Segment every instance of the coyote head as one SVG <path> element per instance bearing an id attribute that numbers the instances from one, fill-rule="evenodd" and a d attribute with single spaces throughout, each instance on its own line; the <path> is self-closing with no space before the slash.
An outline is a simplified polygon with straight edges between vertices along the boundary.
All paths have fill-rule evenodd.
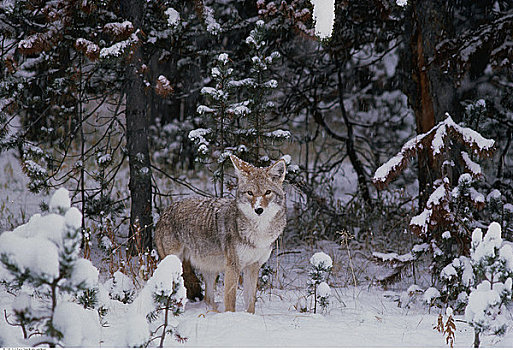
<path id="1" fill-rule="evenodd" d="M 271 219 L 280 210 L 285 206 L 285 196 L 282 185 L 286 174 L 286 165 L 283 159 L 276 162 L 270 166 L 265 168 L 258 168 L 242 160 L 235 156 L 231 155 L 230 157 L 233 164 L 239 181 L 236 195 L 238 208 L 250 219 L 258 220 L 266 218 Z"/>

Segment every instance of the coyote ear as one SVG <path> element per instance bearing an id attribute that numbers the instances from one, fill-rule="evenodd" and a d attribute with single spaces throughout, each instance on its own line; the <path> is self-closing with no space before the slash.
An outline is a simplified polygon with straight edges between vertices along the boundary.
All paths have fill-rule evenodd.
<path id="1" fill-rule="evenodd" d="M 251 171 L 253 167 L 252 165 L 242 160 L 234 155 L 230 155 L 230 158 L 234 166 L 235 172 L 238 178 L 245 177 L 249 176 Z"/>
<path id="2" fill-rule="evenodd" d="M 286 165 L 284 160 L 280 158 L 280 160 L 276 162 L 267 168 L 267 172 L 270 177 L 275 181 L 281 183 L 284 181 L 286 173 Z"/>

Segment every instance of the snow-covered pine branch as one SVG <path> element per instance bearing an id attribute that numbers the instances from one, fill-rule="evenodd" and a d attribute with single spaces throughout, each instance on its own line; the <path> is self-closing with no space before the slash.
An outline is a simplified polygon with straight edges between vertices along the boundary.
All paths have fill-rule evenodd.
<path id="1" fill-rule="evenodd" d="M 447 112 L 447 118 L 426 133 L 417 136 L 408 141 L 396 155 L 377 169 L 374 175 L 373 180 L 374 185 L 379 189 L 383 189 L 405 169 L 410 159 L 414 157 L 420 149 L 429 149 L 436 161 L 440 160 L 447 145 L 449 139 L 458 141 L 470 149 L 472 153 L 482 157 L 490 157 L 494 150 L 495 141 L 483 137 L 477 132 L 469 128 L 462 127 L 453 121 Z M 470 158 L 462 155 L 463 160 L 473 175 L 480 177 L 479 172 L 475 164 L 467 162 Z"/>

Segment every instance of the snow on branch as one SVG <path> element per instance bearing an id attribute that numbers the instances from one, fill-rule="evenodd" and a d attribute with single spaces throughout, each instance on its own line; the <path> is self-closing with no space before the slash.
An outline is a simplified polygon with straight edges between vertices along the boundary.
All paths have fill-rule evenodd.
<path id="1" fill-rule="evenodd" d="M 378 189 L 382 189 L 387 186 L 389 182 L 396 178 L 406 167 L 410 158 L 414 157 L 427 134 L 423 134 L 415 137 L 407 142 L 402 148 L 400 152 L 377 169 L 373 178 L 373 183 Z"/>
<path id="2" fill-rule="evenodd" d="M 459 142 L 471 149 L 473 153 L 481 157 L 489 157 L 493 152 L 495 148 L 495 141 L 490 139 L 486 139 L 477 132 L 469 128 L 462 127 L 454 122 L 449 114 L 446 113 L 447 118 L 443 121 L 424 134 L 419 135 L 410 140 L 402 147 L 401 151 L 377 169 L 373 178 L 374 185 L 379 189 L 383 189 L 405 169 L 410 159 L 415 156 L 420 149 L 430 149 L 435 160 L 440 160 L 448 144 L 447 140 L 450 138 Z M 479 165 L 472 161 L 467 153 L 461 155 L 467 170 L 476 177 L 480 177 L 481 171 Z"/>
<path id="3" fill-rule="evenodd" d="M 443 220 L 448 212 L 448 203 L 450 199 L 450 193 L 448 189 L 448 179 L 445 177 L 443 183 L 435 189 L 428 199 L 426 204 L 426 208 L 418 215 L 414 216 L 410 221 L 410 227 L 413 232 L 419 236 L 427 235 L 429 229 L 436 215 L 436 221 Z"/>
<path id="4" fill-rule="evenodd" d="M 75 48 L 86 56 L 91 60 L 93 61 L 99 58 L 100 50 L 99 46 L 92 42 L 86 39 L 82 38 L 78 38 L 75 43 Z"/>
<path id="5" fill-rule="evenodd" d="M 212 35 L 217 36 L 221 30 L 221 26 L 216 20 L 214 16 L 214 11 L 209 7 L 205 4 L 203 0 L 195 0 L 195 9 L 198 15 L 203 22 L 206 26 L 206 30 Z"/>
<path id="6" fill-rule="evenodd" d="M 137 35 L 139 32 L 139 30 L 134 33 L 132 33 L 128 39 L 118 42 L 109 47 L 102 48 L 100 52 L 100 58 L 104 59 L 109 58 L 118 57 L 131 48 L 135 45 L 139 43 L 139 39 Z"/>
<path id="7" fill-rule="evenodd" d="M 160 75 L 157 80 L 157 82 L 155 88 L 155 92 L 160 96 L 165 98 L 166 97 L 171 94 L 174 90 L 170 82 L 164 75 Z"/>
<path id="8" fill-rule="evenodd" d="M 462 150 L 461 155 L 464 164 L 465 170 L 469 173 L 475 178 L 479 178 L 483 177 L 483 172 L 482 174 L 481 166 L 473 161 L 471 159 L 467 152 L 463 151 Z"/>
<path id="9" fill-rule="evenodd" d="M 103 30 L 107 33 L 111 35 L 115 38 L 119 40 L 121 39 L 122 40 L 126 39 L 134 32 L 134 28 L 133 24 L 129 21 L 126 21 L 122 22 L 114 22 L 108 23 L 104 25 Z"/>

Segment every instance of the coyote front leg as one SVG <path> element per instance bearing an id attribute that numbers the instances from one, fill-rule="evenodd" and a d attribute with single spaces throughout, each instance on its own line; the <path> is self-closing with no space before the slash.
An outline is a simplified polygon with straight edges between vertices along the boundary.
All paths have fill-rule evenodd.
<path id="1" fill-rule="evenodd" d="M 228 259 L 226 266 L 224 279 L 225 289 L 224 297 L 225 311 L 235 312 L 236 298 L 236 294 L 240 271 L 237 267 L 237 265 Z"/>
<path id="2" fill-rule="evenodd" d="M 247 309 L 247 312 L 251 313 L 255 313 L 256 291 L 257 286 L 258 274 L 260 266 L 258 262 L 256 262 L 244 268 L 243 273 L 243 281 L 244 297 L 245 305 Z"/>

